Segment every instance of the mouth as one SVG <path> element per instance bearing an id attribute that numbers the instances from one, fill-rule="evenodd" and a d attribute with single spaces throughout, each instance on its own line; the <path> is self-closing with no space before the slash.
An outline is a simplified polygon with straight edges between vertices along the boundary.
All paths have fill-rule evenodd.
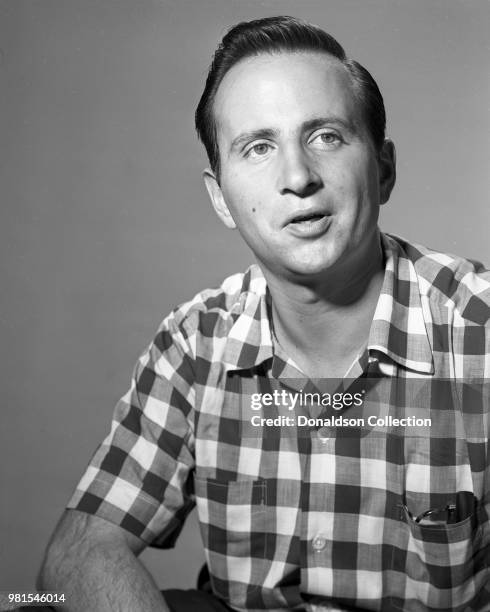
<path id="1" fill-rule="evenodd" d="M 289 232 L 298 237 L 305 238 L 310 238 L 317 237 L 326 232 L 330 224 L 331 216 L 320 212 L 305 212 L 294 215 L 287 223 L 285 227 Z"/>
<path id="2" fill-rule="evenodd" d="M 315 222 L 327 216 L 320 213 L 310 213 L 308 214 L 300 214 L 294 217 L 288 223 L 298 224 L 302 223 Z"/>

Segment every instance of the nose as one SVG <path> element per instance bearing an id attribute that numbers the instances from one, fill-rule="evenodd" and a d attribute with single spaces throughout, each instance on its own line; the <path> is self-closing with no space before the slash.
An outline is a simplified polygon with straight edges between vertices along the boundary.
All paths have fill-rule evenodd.
<path id="1" fill-rule="evenodd" d="M 322 183 L 321 178 L 314 168 L 312 161 L 301 147 L 294 147 L 284 151 L 280 161 L 279 178 L 279 190 L 281 194 L 293 193 L 300 197 L 306 197 L 313 194 L 321 187 Z"/>

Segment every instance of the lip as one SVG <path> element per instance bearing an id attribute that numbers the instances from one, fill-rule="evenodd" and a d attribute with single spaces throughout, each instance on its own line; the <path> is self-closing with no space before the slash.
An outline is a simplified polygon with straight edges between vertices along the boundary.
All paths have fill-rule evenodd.
<path id="1" fill-rule="evenodd" d="M 330 216 L 325 206 L 320 205 L 310 205 L 308 208 L 298 209 L 290 214 L 288 216 L 285 220 L 285 225 L 288 225 L 294 222 L 294 220 L 300 218 L 304 218 L 314 216 Z"/>
<path id="2" fill-rule="evenodd" d="M 330 225 L 331 220 L 331 216 L 320 212 L 317 213 L 313 212 L 303 213 L 297 214 L 286 224 L 285 228 L 290 233 L 297 237 L 306 238 L 315 238 L 321 235 L 327 231 Z M 315 215 L 318 217 L 313 219 L 295 222 L 292 219 L 302 216 L 306 216 L 307 215 Z"/>

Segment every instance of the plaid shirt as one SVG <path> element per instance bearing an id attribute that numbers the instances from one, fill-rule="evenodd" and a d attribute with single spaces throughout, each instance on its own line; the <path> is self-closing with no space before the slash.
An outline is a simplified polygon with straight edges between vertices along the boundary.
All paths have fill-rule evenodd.
<path id="1" fill-rule="evenodd" d="M 274 341 L 268 314 L 268 290 L 258 266 L 226 279 L 218 290 L 206 290 L 172 312 L 163 322 L 152 344 L 137 362 L 129 392 L 117 404 L 110 433 L 96 452 L 68 506 L 115 522 L 153 546 L 172 547 L 189 511 L 196 505 L 214 593 L 236 610 L 401 610 L 405 611 L 490 610 L 490 492 L 488 391 L 482 391 L 490 374 L 489 319 L 490 276 L 477 264 L 411 244 L 382 233 L 386 264 L 384 281 L 370 331 L 367 349 L 355 362 L 344 380 L 362 380 L 366 375 L 396 381 L 422 380 L 433 422 L 448 423 L 438 435 L 403 436 L 398 428 L 346 437 L 311 426 L 304 435 L 245 436 L 239 426 L 243 413 L 243 398 L 266 383 L 279 384 L 305 378 Z M 455 503 L 456 521 L 428 522 L 413 518 L 428 510 Z M 452 380 L 450 402 L 435 400 L 436 381 Z M 409 405 L 398 397 L 389 410 Z"/>

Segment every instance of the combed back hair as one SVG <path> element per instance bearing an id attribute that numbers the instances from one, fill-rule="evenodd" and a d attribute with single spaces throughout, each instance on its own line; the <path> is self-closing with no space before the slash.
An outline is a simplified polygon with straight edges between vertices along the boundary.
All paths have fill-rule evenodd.
<path id="1" fill-rule="evenodd" d="M 228 31 L 215 52 L 207 77 L 205 87 L 195 112 L 195 124 L 198 135 L 206 150 L 211 168 L 219 180 L 220 164 L 216 124 L 213 109 L 216 93 L 226 73 L 236 64 L 245 58 L 267 53 L 294 52 L 305 51 L 325 53 L 338 59 L 344 66 L 351 76 L 354 90 L 369 134 L 377 151 L 381 150 L 385 137 L 385 129 L 386 119 L 383 98 L 375 81 L 368 71 L 359 63 L 346 57 L 343 47 L 330 35 L 319 27 L 293 17 L 285 16 L 275 16 L 237 24 Z"/>

